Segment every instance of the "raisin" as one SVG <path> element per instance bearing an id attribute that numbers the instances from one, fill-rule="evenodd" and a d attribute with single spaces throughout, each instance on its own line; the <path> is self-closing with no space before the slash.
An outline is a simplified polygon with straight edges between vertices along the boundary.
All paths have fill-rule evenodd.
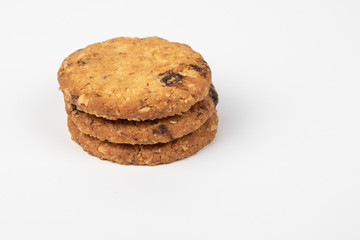
<path id="1" fill-rule="evenodd" d="M 162 125 L 158 125 L 160 126 L 158 127 L 160 131 L 161 134 L 166 134 L 168 131 L 165 125 L 161 124 Z"/>
<path id="2" fill-rule="evenodd" d="M 196 65 L 191 64 L 190 67 L 194 69 L 194 70 L 199 72 L 203 72 L 203 68 L 200 67 Z"/>
<path id="3" fill-rule="evenodd" d="M 167 72 L 158 75 L 160 76 L 164 76 L 161 79 L 161 80 L 165 85 L 166 86 L 171 86 L 175 83 L 179 82 L 185 77 L 178 73 L 174 73 L 173 71 L 167 71 Z"/>
<path id="4" fill-rule="evenodd" d="M 189 67 L 200 73 L 201 76 L 205 77 L 208 71 L 208 70 L 207 68 L 203 68 L 193 64 L 188 65 L 191 66 Z"/>
<path id="5" fill-rule="evenodd" d="M 211 84 L 209 91 L 209 95 L 212 99 L 215 106 L 216 107 L 219 101 L 217 92 L 215 90 L 213 85 Z"/>
<path id="6" fill-rule="evenodd" d="M 169 140 L 173 140 L 174 139 L 170 132 L 168 130 L 166 126 L 162 124 L 161 123 L 158 127 L 158 128 L 153 129 L 153 133 L 156 134 L 161 134 L 166 135 L 171 139 Z"/>

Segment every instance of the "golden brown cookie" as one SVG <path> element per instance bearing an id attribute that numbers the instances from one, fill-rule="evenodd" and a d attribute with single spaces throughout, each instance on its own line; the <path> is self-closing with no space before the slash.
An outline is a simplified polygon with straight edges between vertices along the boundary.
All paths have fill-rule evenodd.
<path id="1" fill-rule="evenodd" d="M 206 122 L 215 111 L 215 105 L 218 100 L 216 92 L 212 85 L 210 93 L 205 99 L 195 104 L 187 111 L 182 114 L 160 119 L 143 121 L 109 120 L 77 110 L 75 106 L 69 103 L 66 103 L 67 111 L 73 122 L 81 132 L 97 138 L 103 141 L 106 140 L 113 143 L 144 144 L 152 144 L 168 142 L 193 132 Z"/>
<path id="2" fill-rule="evenodd" d="M 58 80 L 62 91 L 67 101 L 74 105 L 79 110 L 112 120 L 120 119 L 137 120 L 151 120 L 175 115 L 186 111 L 197 102 L 203 100 L 208 93 L 211 80 L 211 70 L 200 54 L 191 49 L 188 45 L 168 41 L 157 37 L 139 38 L 129 38 L 121 37 L 90 45 L 73 53 L 64 60 L 58 72 Z"/>
<path id="3" fill-rule="evenodd" d="M 68 126 L 73 140 L 79 144 L 86 151 L 91 155 L 98 157 L 101 159 L 108 160 L 122 164 L 129 165 L 154 165 L 166 163 L 170 163 L 177 160 L 182 159 L 194 154 L 213 140 L 217 131 L 218 118 L 216 112 L 207 121 L 205 124 L 195 131 L 183 137 L 167 143 L 161 143 L 153 145 L 141 145 L 119 144 L 112 143 L 100 140 L 80 132 L 76 125 L 72 122 L 70 117 L 68 117 Z"/>

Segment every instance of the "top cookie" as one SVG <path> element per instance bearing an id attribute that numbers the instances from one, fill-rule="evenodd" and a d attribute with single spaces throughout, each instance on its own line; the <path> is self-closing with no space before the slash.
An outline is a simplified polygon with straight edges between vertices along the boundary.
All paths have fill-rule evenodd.
<path id="1" fill-rule="evenodd" d="M 188 45 L 168 41 L 157 37 L 139 38 L 129 38 L 121 37 L 90 45 L 73 53 L 64 60 L 58 72 L 58 80 L 62 91 L 67 101 L 75 105 L 79 110 L 112 120 L 118 119 L 139 120 L 150 120 L 167 117 L 187 111 L 193 105 L 207 96 L 211 80 L 211 70 L 200 54 L 194 51 Z"/>

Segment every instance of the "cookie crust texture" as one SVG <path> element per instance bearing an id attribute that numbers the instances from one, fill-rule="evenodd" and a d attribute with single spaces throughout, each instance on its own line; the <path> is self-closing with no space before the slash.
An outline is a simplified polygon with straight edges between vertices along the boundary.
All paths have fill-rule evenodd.
<path id="1" fill-rule="evenodd" d="M 167 143 L 161 143 L 153 145 L 141 145 L 119 144 L 111 143 L 106 141 L 102 141 L 98 139 L 85 134 L 81 132 L 72 121 L 70 117 L 68 117 L 68 126 L 73 140 L 79 144 L 89 154 L 104 160 L 108 160 L 126 165 L 154 165 L 174 162 L 174 161 L 188 157 L 194 154 L 211 142 L 215 137 L 217 131 L 218 119 L 216 111 L 199 129 L 183 137 Z"/>
<path id="2" fill-rule="evenodd" d="M 81 132 L 104 141 L 106 140 L 113 143 L 142 144 L 148 144 L 165 143 L 181 137 L 194 131 L 202 125 L 212 116 L 215 111 L 215 102 L 209 95 L 205 99 L 195 104 L 187 111 L 182 114 L 160 119 L 143 121 L 111 120 L 97 117 L 78 110 L 77 110 L 75 106 L 69 103 L 66 103 L 66 109 L 72 121 Z"/>
<path id="3" fill-rule="evenodd" d="M 211 81 L 211 70 L 200 54 L 194 51 L 189 45 L 168 41 L 157 37 L 139 38 L 120 37 L 90 45 L 71 54 L 64 60 L 58 72 L 58 80 L 66 101 L 76 106 L 78 110 L 111 120 L 122 119 L 141 121 L 167 117 L 182 113 L 190 109 L 192 105 L 204 99 L 208 94 Z"/>

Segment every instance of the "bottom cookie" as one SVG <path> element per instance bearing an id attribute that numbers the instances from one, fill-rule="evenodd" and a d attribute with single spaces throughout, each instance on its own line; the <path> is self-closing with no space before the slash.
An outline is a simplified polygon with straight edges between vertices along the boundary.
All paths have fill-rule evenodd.
<path id="1" fill-rule="evenodd" d="M 215 137 L 217 130 L 218 119 L 216 111 L 199 129 L 183 137 L 167 143 L 162 143 L 151 145 L 141 145 L 119 144 L 103 141 L 80 132 L 76 126 L 72 121 L 70 117 L 68 117 L 68 126 L 73 140 L 79 144 L 82 148 L 90 154 L 104 160 L 108 160 L 126 165 L 154 165 L 174 162 L 174 161 L 188 157 L 194 154 L 212 141 Z"/>

